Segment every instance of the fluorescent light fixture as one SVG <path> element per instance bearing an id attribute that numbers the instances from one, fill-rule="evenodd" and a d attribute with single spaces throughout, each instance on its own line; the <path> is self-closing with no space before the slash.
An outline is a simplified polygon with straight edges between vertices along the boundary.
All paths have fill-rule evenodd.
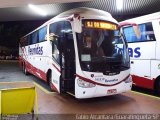
<path id="1" fill-rule="evenodd" d="M 48 14 L 43 10 L 32 4 L 29 4 L 28 7 L 40 15 L 45 16 Z"/>
<path id="2" fill-rule="evenodd" d="M 116 5 L 118 10 L 121 10 L 123 7 L 123 0 L 116 0 Z"/>

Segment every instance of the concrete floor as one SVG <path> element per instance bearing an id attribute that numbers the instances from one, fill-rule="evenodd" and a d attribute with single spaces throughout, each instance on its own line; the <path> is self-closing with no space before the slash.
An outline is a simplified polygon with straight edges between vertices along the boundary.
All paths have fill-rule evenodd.
<path id="1" fill-rule="evenodd" d="M 39 113 L 42 114 L 124 114 L 154 114 L 160 114 L 160 98 L 156 97 L 153 97 L 142 94 L 132 91 L 125 93 L 113 96 L 104 97 L 98 98 L 86 99 L 82 100 L 78 100 L 71 96 L 66 94 L 64 95 L 60 95 L 56 93 L 50 92 L 48 87 L 44 82 L 37 78 L 31 75 L 27 76 L 26 76 L 20 71 L 18 67 L 18 63 L 16 61 L 14 62 L 9 61 L 3 62 L 5 61 L 0 61 L 0 82 L 4 82 L 25 81 L 29 81 L 36 82 L 36 84 L 38 95 Z"/>

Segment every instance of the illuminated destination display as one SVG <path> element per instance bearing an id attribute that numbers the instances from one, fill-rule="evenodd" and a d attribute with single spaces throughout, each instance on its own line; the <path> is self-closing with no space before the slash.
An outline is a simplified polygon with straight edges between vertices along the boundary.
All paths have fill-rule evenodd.
<path id="1" fill-rule="evenodd" d="M 97 28 L 104 29 L 113 30 L 117 30 L 117 25 L 111 23 L 99 21 L 85 21 L 85 24 L 84 24 L 86 28 Z"/>

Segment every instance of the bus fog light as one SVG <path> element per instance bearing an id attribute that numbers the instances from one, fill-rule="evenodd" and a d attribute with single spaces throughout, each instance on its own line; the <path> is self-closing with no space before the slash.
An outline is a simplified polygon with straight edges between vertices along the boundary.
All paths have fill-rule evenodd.
<path id="1" fill-rule="evenodd" d="M 131 74 L 125 81 L 125 83 L 129 83 L 133 81 L 132 80 Z"/>
<path id="2" fill-rule="evenodd" d="M 97 86 L 95 84 L 84 81 L 85 80 L 78 79 L 78 86 L 80 87 L 87 88 L 91 88 Z"/>

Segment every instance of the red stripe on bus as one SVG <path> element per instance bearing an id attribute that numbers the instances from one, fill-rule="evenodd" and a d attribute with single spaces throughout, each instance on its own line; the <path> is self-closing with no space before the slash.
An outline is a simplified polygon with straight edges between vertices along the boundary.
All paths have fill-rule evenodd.
<path id="1" fill-rule="evenodd" d="M 55 89 L 55 92 L 59 93 L 58 89 L 55 87 L 53 83 L 51 83 L 51 87 L 54 91 Z"/>
<path id="2" fill-rule="evenodd" d="M 121 83 L 127 79 L 129 79 L 127 78 L 131 75 L 129 75 L 126 77 L 121 81 L 117 83 L 111 85 L 99 83 L 89 79 L 81 76 L 77 74 L 76 75 L 76 76 L 83 80 L 87 82 L 91 82 L 90 83 L 102 86 L 113 86 L 117 85 Z"/>
<path id="3" fill-rule="evenodd" d="M 47 77 L 46 76 L 47 74 L 41 70 L 35 67 L 23 58 L 20 56 L 19 55 L 20 59 L 20 63 L 21 61 L 23 63 L 24 61 L 25 65 L 27 72 L 28 72 L 38 77 L 39 78 L 40 78 L 45 81 L 47 81 Z M 21 63 L 21 65 L 22 65 L 22 64 Z M 39 75 L 40 75 L 40 76 L 39 77 Z"/>
<path id="4" fill-rule="evenodd" d="M 24 47 L 22 48 L 20 44 L 20 46 L 21 50 L 25 58 L 27 58 L 25 52 L 26 52 L 26 48 Z M 25 50 L 25 51 L 24 52 L 24 50 Z"/>
<path id="5" fill-rule="evenodd" d="M 52 64 L 58 72 L 61 72 L 59 68 L 58 68 L 53 64 Z"/>
<path id="6" fill-rule="evenodd" d="M 39 69 L 30 64 L 29 62 L 25 61 L 26 67 L 29 73 L 30 71 L 31 73 L 45 81 L 47 81 L 47 76 L 46 78 L 47 74 L 46 73 Z"/>
<path id="7" fill-rule="evenodd" d="M 134 84 L 135 82 L 135 86 L 141 87 L 153 90 L 154 89 L 154 85 L 155 79 L 151 79 L 153 80 L 146 78 L 134 75 L 132 75 L 132 79 Z"/>
<path id="8" fill-rule="evenodd" d="M 29 63 L 29 62 L 26 62 L 26 66 L 28 64 L 28 67 L 29 67 L 33 70 L 30 71 L 29 72 L 32 72 L 32 74 L 34 74 L 36 76 L 47 82 L 47 77 L 46 76 L 48 75 L 47 74 L 39 69 L 38 69 Z M 54 85 L 53 83 L 51 83 L 51 88 L 57 92 L 59 92 L 58 89 Z M 39 73 L 40 74 L 40 76 L 37 73 Z M 40 77 L 41 76 L 41 77 Z"/>
<path id="9" fill-rule="evenodd" d="M 30 64 L 29 62 L 28 62 L 20 56 L 21 57 L 21 61 L 24 61 L 25 64 L 26 65 L 26 68 L 28 72 L 30 72 L 32 74 L 36 76 L 41 79 L 47 82 L 47 77 L 46 76 L 48 75 L 44 72 L 42 70 L 36 68 L 37 68 Z M 51 84 L 51 88 L 57 92 L 59 92 L 58 89 L 54 85 L 53 83 Z M 40 76 L 37 73 L 39 73 L 40 74 Z M 40 77 L 40 76 L 42 76 Z"/>

